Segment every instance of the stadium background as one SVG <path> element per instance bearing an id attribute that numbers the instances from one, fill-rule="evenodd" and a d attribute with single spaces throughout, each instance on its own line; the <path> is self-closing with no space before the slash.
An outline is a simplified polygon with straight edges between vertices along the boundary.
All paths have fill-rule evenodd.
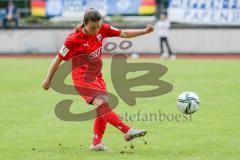
<path id="1" fill-rule="evenodd" d="M 19 54 L 30 53 L 39 54 L 37 53 L 54 54 L 60 48 L 64 39 L 68 33 L 72 31 L 73 27 L 80 23 L 85 9 L 91 7 L 99 9 L 104 16 L 104 21 L 118 28 L 142 28 L 149 24 L 154 24 L 160 13 L 167 13 L 172 24 L 169 39 L 171 45 L 173 50 L 176 54 L 236 54 L 240 53 L 240 46 L 235 44 L 240 34 L 239 30 L 240 20 L 239 1 L 233 0 L 232 1 L 218 0 L 205 1 L 177 0 L 170 1 L 164 0 L 135 0 L 131 1 L 125 0 L 118 1 L 110 0 L 94 0 L 90 1 L 82 0 L 28 0 L 17 0 L 15 2 L 19 9 L 20 15 L 20 26 L 18 30 L 0 30 L 0 37 L 5 43 L 0 45 L 0 54 Z M 111 53 L 130 53 L 159 54 L 159 45 L 158 38 L 155 32 L 149 35 L 132 39 L 133 46 L 130 49 L 122 51 L 118 49 Z M 0 12 L 3 18 L 4 11 L 7 1 L 3 0 L 0 3 Z M 122 41 L 116 38 L 117 39 L 108 39 L 118 44 Z M 38 40 L 34 42 L 32 41 L 37 38 Z"/>
<path id="2" fill-rule="evenodd" d="M 234 0 L 105 0 L 14 0 L 20 12 L 20 24 L 18 29 L 12 28 L 4 29 L 0 27 L 0 155 L 0 159 L 11 160 L 76 159 L 92 159 L 105 160 L 112 159 L 121 160 L 125 158 L 131 160 L 144 160 L 149 159 L 160 160 L 239 160 L 240 153 L 239 120 L 240 78 L 239 69 L 240 45 L 238 44 L 240 35 L 240 0 Z M 127 123 L 137 128 L 148 130 L 148 135 L 143 139 L 138 139 L 131 144 L 124 141 L 121 134 L 114 128 L 109 125 L 103 141 L 111 149 L 106 153 L 89 153 L 89 145 L 91 144 L 93 120 L 81 122 L 66 122 L 57 118 L 54 111 L 56 103 L 68 98 L 74 101 L 71 107 L 71 113 L 85 112 L 91 109 L 79 96 L 65 95 L 55 92 L 51 88 L 48 93 L 42 89 L 41 84 L 46 74 L 53 57 L 58 51 L 68 33 L 80 22 L 84 9 L 89 7 L 100 8 L 101 12 L 105 14 L 104 21 L 120 29 L 142 28 L 151 23 L 155 23 L 159 13 L 167 13 L 172 24 L 169 37 L 171 47 L 177 56 L 177 60 L 163 60 L 159 58 L 159 48 L 158 39 L 155 32 L 148 35 L 128 40 L 132 42 L 133 46 L 127 50 L 122 50 L 118 48 L 110 53 L 103 53 L 109 55 L 117 53 L 139 53 L 142 58 L 136 59 L 128 59 L 128 63 L 155 63 L 165 65 L 169 71 L 159 79 L 169 82 L 173 85 L 173 90 L 168 94 L 156 97 L 146 98 L 137 98 L 137 105 L 131 108 L 119 98 L 119 106 L 115 111 L 121 115 L 129 114 L 137 115 L 140 110 L 143 116 L 161 112 L 165 115 L 169 115 L 171 119 L 158 120 L 128 120 Z M 192 115 L 192 119 L 181 119 L 177 121 L 173 116 L 180 114 L 176 106 L 176 98 L 182 92 L 189 90 L 196 92 L 200 98 L 200 109 Z M 111 58 L 104 58 L 103 74 L 110 92 L 116 94 L 110 75 L 111 65 Z M 2 20 L 7 1 L 0 0 L 0 11 Z M 113 42 L 119 45 L 124 39 L 112 38 L 106 42 Z M 129 78 L 137 77 L 143 74 L 142 72 L 130 72 Z M 65 82 L 71 85 L 71 76 Z M 146 85 L 139 89 L 148 90 Z"/>

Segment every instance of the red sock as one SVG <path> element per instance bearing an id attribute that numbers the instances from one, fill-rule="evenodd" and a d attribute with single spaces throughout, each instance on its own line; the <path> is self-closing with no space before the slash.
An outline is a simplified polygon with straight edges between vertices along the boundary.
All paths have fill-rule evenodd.
<path id="1" fill-rule="evenodd" d="M 101 143 L 103 135 L 105 131 L 107 122 L 102 118 L 101 117 L 97 117 L 95 118 L 94 127 L 94 132 L 93 145 L 97 145 L 97 144 Z"/>
<path id="2" fill-rule="evenodd" d="M 107 122 L 114 126 L 124 133 L 128 133 L 126 132 L 130 129 L 129 126 L 128 126 L 122 122 L 122 121 L 119 117 L 115 112 L 111 111 L 111 108 L 110 108 L 108 103 L 105 103 L 103 104 L 99 106 L 98 105 L 97 111 L 97 115 L 101 117 Z"/>

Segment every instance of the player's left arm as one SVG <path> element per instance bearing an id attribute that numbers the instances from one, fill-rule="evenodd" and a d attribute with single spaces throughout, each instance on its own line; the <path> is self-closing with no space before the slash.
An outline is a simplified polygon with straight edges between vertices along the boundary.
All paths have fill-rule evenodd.
<path id="1" fill-rule="evenodd" d="M 131 38 L 147 34 L 152 32 L 153 30 L 154 32 L 154 26 L 150 25 L 147 25 L 145 29 L 128 30 L 122 30 L 120 35 L 118 36 L 121 38 Z"/>

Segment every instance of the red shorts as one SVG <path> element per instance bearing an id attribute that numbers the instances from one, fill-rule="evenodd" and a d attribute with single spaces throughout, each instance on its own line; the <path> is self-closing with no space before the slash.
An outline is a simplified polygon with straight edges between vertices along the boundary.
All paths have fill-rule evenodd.
<path id="1" fill-rule="evenodd" d="M 81 97 L 85 99 L 85 100 L 88 104 L 92 104 L 92 102 L 96 96 L 101 95 L 107 95 L 106 86 L 106 85 L 103 79 L 102 80 L 102 76 L 98 76 L 94 82 L 89 82 L 89 83 L 82 80 L 77 79 L 73 79 L 74 86 L 75 88 L 78 92 Z"/>

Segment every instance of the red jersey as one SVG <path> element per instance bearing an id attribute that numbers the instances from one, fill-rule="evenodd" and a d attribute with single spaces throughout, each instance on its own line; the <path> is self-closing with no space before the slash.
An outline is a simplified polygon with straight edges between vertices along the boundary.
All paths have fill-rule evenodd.
<path id="1" fill-rule="evenodd" d="M 64 43 L 58 54 L 59 58 L 66 61 L 72 60 L 72 78 L 75 86 L 82 86 L 96 89 L 101 91 L 106 92 L 106 86 L 104 80 L 102 79 L 102 75 L 101 71 L 102 67 L 102 43 L 104 38 L 111 37 L 115 37 L 120 35 L 121 30 L 114 28 L 107 24 L 101 24 L 99 32 L 95 35 L 86 35 L 81 28 L 79 32 L 76 32 L 69 34 Z M 84 96 L 79 92 L 88 103 L 97 95 L 93 95 L 89 97 Z"/>

